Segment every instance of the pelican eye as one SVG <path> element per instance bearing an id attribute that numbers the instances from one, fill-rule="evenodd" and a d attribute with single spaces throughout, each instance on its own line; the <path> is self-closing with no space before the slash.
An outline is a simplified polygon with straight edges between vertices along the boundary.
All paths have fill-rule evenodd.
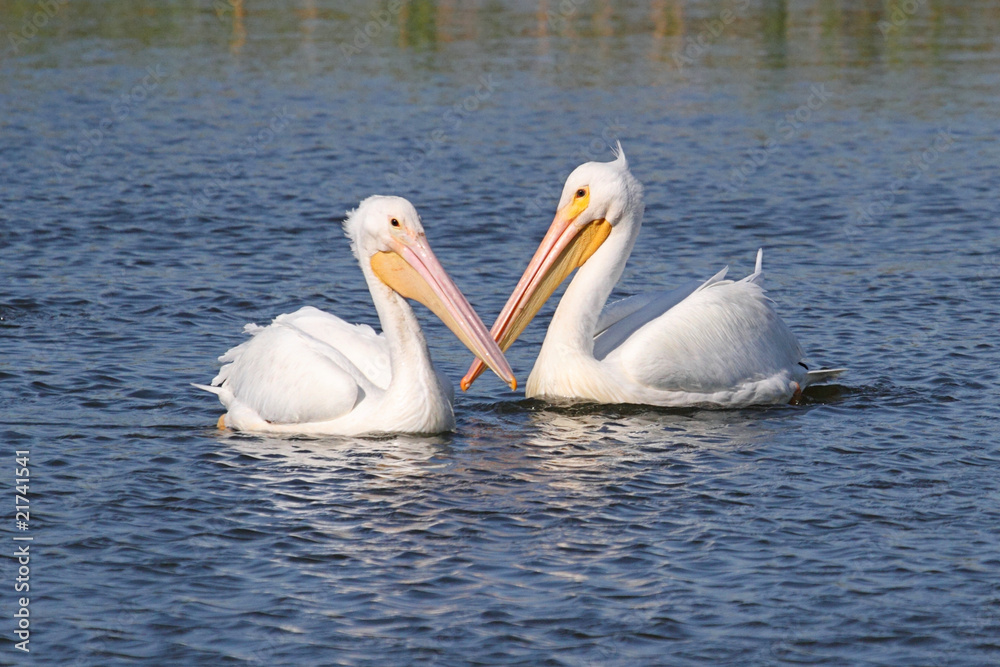
<path id="1" fill-rule="evenodd" d="M 400 227 L 400 223 L 398 219 L 393 217 L 390 221 L 391 226 L 396 227 Z"/>
<path id="2" fill-rule="evenodd" d="M 585 196 L 586 194 L 586 190 L 582 188 L 577 190 L 575 194 L 576 198 L 581 198 Z"/>

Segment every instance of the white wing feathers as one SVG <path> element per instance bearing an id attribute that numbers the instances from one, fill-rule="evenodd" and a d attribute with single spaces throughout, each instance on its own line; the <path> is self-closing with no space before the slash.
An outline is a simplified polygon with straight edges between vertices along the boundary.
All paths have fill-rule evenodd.
<path id="1" fill-rule="evenodd" d="M 662 315 L 694 293 L 712 286 L 729 284 L 733 282 L 725 279 L 729 267 L 727 266 L 703 283 L 693 281 L 682 287 L 667 291 L 655 292 L 633 296 L 608 304 L 602 312 L 596 328 L 594 354 L 596 359 L 601 360 L 641 328 Z M 760 271 L 760 253 L 759 251 L 757 271 L 743 280 L 753 281 L 762 275 Z"/>
<path id="2" fill-rule="evenodd" d="M 742 279 L 742 282 L 751 282 L 763 286 L 763 276 L 762 261 L 763 249 L 759 248 L 757 253 L 754 273 L 753 273 Z"/>
<path id="3" fill-rule="evenodd" d="M 603 311 L 598 321 L 594 343 L 594 357 L 602 361 L 610 352 L 619 346 L 639 329 L 664 313 L 687 297 L 698 288 L 699 283 L 693 282 L 683 287 L 668 291 L 647 293 L 620 300 L 608 305 Z"/>
<path id="4" fill-rule="evenodd" d="M 841 368 L 837 369 L 828 369 L 812 370 L 807 372 L 803 384 L 804 387 L 823 382 L 837 377 L 847 370 L 846 368 Z"/>
<path id="5" fill-rule="evenodd" d="M 740 281 L 697 290 L 672 309 L 644 326 L 612 353 L 619 363 L 638 382 L 654 389 L 695 391 L 710 393 L 737 386 L 749 380 L 771 377 L 795 366 L 803 356 L 794 336 L 781 320 L 759 286 L 751 282 Z"/>
<path id="6" fill-rule="evenodd" d="M 381 391 L 388 383 L 390 374 L 388 346 L 384 338 L 365 325 L 351 325 L 332 315 L 311 307 L 305 307 L 295 312 L 279 316 L 267 327 L 249 325 L 244 329 L 254 337 L 230 350 L 220 358 L 224 365 L 212 382 L 213 387 L 200 387 L 218 394 L 228 410 L 250 410 L 262 419 L 275 424 L 317 422 L 335 419 L 349 413 L 368 393 Z"/>
<path id="7" fill-rule="evenodd" d="M 754 273 L 739 281 L 725 280 L 728 267 L 700 285 L 646 296 L 645 303 L 607 328 L 595 341 L 595 357 L 617 365 L 638 383 L 651 389 L 672 391 L 681 389 L 707 393 L 725 390 L 752 379 L 764 379 L 796 366 L 802 357 L 802 352 L 793 334 L 781 320 L 763 290 L 762 254 L 759 250 Z"/>
<path id="8" fill-rule="evenodd" d="M 382 389 L 387 388 L 391 379 L 391 370 L 388 343 L 382 334 L 377 333 L 369 325 L 349 323 L 336 316 L 308 305 L 293 313 L 278 316 L 275 321 L 297 329 L 329 348 L 332 348 L 347 358 L 354 367 L 361 372 L 366 379 Z"/>

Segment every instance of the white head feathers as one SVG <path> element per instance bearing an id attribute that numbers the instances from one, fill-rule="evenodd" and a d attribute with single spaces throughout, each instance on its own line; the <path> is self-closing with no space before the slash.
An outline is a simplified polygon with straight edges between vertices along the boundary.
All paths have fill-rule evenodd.
<path id="1" fill-rule="evenodd" d="M 616 140 L 616 146 L 611 148 L 616 158 L 615 162 L 620 164 L 621 168 L 628 170 L 628 162 L 626 157 L 622 146 L 620 140 Z"/>
<path id="2" fill-rule="evenodd" d="M 560 201 L 559 208 L 566 206 L 573 198 L 579 188 L 589 188 L 590 198 L 586 216 L 587 219 L 605 218 L 614 226 L 626 211 L 631 213 L 630 219 L 641 219 L 643 208 L 643 189 L 641 184 L 631 173 L 623 150 L 619 141 L 615 151 L 616 159 L 609 162 L 587 162 L 577 167 L 566 180 Z"/>
<path id="3" fill-rule="evenodd" d="M 405 198 L 394 196 L 373 195 L 361 201 L 356 209 L 347 212 L 347 216 L 343 224 L 344 232 L 350 241 L 352 251 L 359 262 L 378 251 L 386 249 L 385 242 L 393 225 L 392 220 L 397 220 L 396 226 L 404 225 L 422 233 L 422 226 L 419 215 L 413 205 Z"/>

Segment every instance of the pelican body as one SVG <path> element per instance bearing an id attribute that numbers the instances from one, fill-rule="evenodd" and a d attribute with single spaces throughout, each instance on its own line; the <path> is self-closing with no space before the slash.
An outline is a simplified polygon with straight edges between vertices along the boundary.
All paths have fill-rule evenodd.
<path id="1" fill-rule="evenodd" d="M 350 324 L 336 316 L 311 307 L 277 316 L 269 326 L 246 325 L 252 337 L 219 357 L 224 364 L 210 386 L 195 385 L 218 395 L 227 410 L 218 425 L 244 431 L 346 435 L 390 433 L 436 433 L 454 429 L 453 388 L 433 367 L 424 336 L 406 297 L 425 303 L 471 351 L 515 389 L 517 384 L 510 367 L 476 313 L 440 264 L 428 244 L 420 219 L 411 203 L 399 197 L 372 196 L 347 215 L 344 227 L 367 283 L 383 329 L 379 335 L 370 326 Z"/>
<path id="2" fill-rule="evenodd" d="M 619 280 L 640 231 L 644 208 L 642 186 L 631 173 L 619 144 L 616 160 L 608 163 L 589 162 L 578 167 L 567 179 L 553 222 L 490 332 L 506 351 L 564 279 L 577 270 L 558 304 L 526 386 L 526 397 L 561 402 L 630 403 L 663 406 L 695 406 L 739 407 L 757 404 L 785 403 L 798 398 L 806 385 L 838 374 L 841 370 L 809 371 L 795 337 L 779 316 L 762 288 L 762 251 L 758 251 L 755 272 L 740 281 L 725 280 L 727 268 L 705 281 L 670 291 L 641 294 L 604 306 L 613 288 Z M 465 390 L 484 368 L 477 360 L 461 382 Z"/>

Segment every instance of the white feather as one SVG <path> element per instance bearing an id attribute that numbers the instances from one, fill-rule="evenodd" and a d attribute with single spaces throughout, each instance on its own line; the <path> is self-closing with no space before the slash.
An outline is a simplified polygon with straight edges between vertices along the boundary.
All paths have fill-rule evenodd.
<path id="1" fill-rule="evenodd" d="M 589 219 L 604 218 L 614 226 L 609 237 L 577 272 L 559 303 L 526 387 L 526 396 L 552 400 L 647 404 L 667 406 L 708 405 L 732 407 L 788 401 L 810 383 L 835 377 L 842 369 L 809 372 L 802 360 L 802 349 L 763 291 L 762 249 L 757 252 L 754 272 L 740 281 L 725 280 L 728 267 L 706 281 L 670 291 L 642 294 L 601 307 L 620 277 L 639 232 L 643 210 L 642 189 L 629 171 L 619 146 L 615 162 L 585 164 L 573 172 L 564 187 L 563 205 L 570 200 L 566 195 L 588 186 L 591 196 L 589 207 L 576 222 L 581 225 Z"/>
<path id="2" fill-rule="evenodd" d="M 230 428 L 252 431 L 349 435 L 376 433 L 434 433 L 453 429 L 452 388 L 431 364 L 425 340 L 409 304 L 374 275 L 368 262 L 360 262 L 386 333 L 378 334 L 370 326 L 350 324 L 336 316 L 308 306 L 277 317 L 265 328 L 250 323 L 244 328 L 252 337 L 219 357 L 224 364 L 210 386 L 194 385 L 217 395 L 227 410 L 223 423 Z M 349 214 L 344 226 L 356 258 L 369 257 L 380 248 L 377 238 L 381 228 L 393 220 L 402 221 L 404 229 L 421 236 L 424 230 L 410 202 L 396 197 L 370 197 Z"/>

